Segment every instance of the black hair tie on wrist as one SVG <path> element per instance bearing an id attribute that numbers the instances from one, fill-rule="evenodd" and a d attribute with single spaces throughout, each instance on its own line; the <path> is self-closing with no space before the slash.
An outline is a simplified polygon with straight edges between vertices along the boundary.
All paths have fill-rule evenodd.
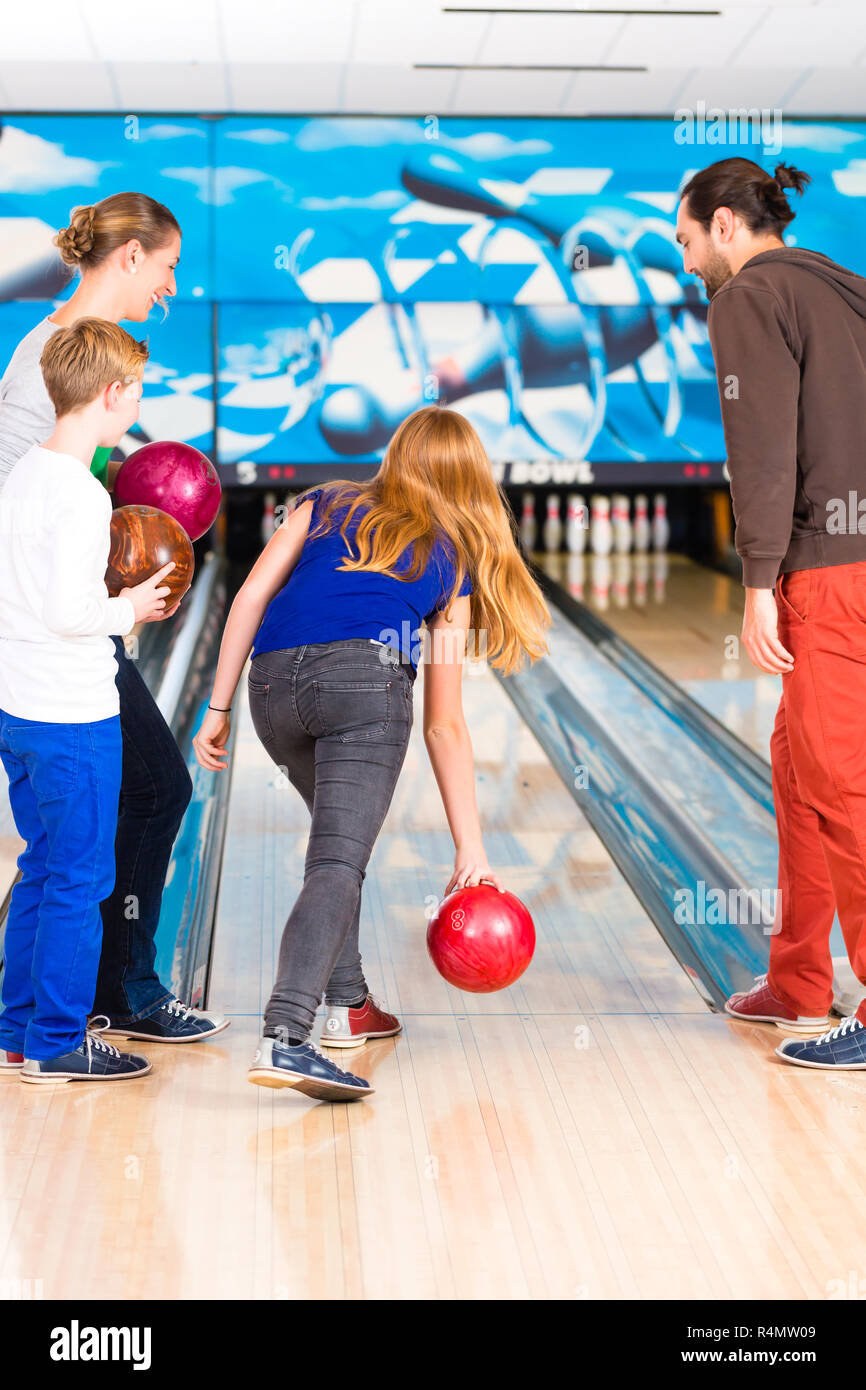
<path id="1" fill-rule="evenodd" d="M 231 706 L 227 709 L 221 709 L 208 705 L 208 709 L 216 712 L 227 713 L 231 713 Z"/>

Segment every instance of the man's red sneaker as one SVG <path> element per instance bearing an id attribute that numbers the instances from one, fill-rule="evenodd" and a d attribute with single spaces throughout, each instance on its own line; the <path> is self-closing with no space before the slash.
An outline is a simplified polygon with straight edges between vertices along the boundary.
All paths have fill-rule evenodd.
<path id="1" fill-rule="evenodd" d="M 756 977 L 752 990 L 733 994 L 725 1004 L 726 1012 L 733 1017 L 744 1021 L 773 1023 L 789 1032 L 820 1033 L 834 1022 L 829 1015 L 818 1017 L 800 1016 L 777 998 L 769 988 L 766 975 Z"/>
<path id="2" fill-rule="evenodd" d="M 24 1059 L 22 1054 L 6 1051 L 0 1051 L 0 1069 L 5 1070 L 19 1070 L 23 1067 Z"/>
<path id="3" fill-rule="evenodd" d="M 364 1004 L 356 1008 L 346 1006 L 326 1005 L 326 1015 L 320 1042 L 321 1046 L 345 1048 L 359 1046 L 371 1039 L 390 1037 L 400 1032 L 403 1026 L 395 1016 L 382 1010 L 369 993 Z"/>

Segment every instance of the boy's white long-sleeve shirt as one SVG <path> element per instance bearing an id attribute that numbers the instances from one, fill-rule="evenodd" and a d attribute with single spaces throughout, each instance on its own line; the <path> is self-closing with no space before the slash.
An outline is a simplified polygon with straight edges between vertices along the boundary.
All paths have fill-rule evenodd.
<path id="1" fill-rule="evenodd" d="M 129 598 L 108 598 L 104 577 L 109 555 L 111 497 L 80 459 L 35 445 L 14 466 L 0 495 L 0 708 L 11 716 L 51 723 L 90 723 L 119 714 L 119 701 L 115 681 L 117 667 L 111 635 L 124 635 L 132 629 L 136 618 Z"/>

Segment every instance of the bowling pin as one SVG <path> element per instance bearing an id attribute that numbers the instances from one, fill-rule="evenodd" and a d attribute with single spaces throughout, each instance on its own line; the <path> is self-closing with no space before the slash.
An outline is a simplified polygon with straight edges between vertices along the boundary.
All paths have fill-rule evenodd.
<path id="1" fill-rule="evenodd" d="M 612 547 L 613 539 L 610 512 L 610 499 L 597 493 L 591 500 L 590 527 L 590 546 L 593 554 L 601 556 L 609 555 Z"/>
<path id="2" fill-rule="evenodd" d="M 634 522 L 634 547 L 637 552 L 645 552 L 649 550 L 652 532 L 648 511 L 648 499 L 646 495 L 640 494 L 635 497 Z"/>
<path id="3" fill-rule="evenodd" d="M 569 553 L 577 555 L 583 554 L 585 550 L 588 526 L 588 519 L 585 498 L 579 494 L 570 494 L 567 500 L 566 547 Z"/>
<path id="4" fill-rule="evenodd" d="M 563 532 L 559 495 L 551 492 L 546 499 L 546 517 L 543 529 L 543 537 L 544 545 L 546 553 L 558 553 L 561 547 Z"/>
<path id="5" fill-rule="evenodd" d="M 269 491 L 265 496 L 261 528 L 261 536 L 262 544 L 266 546 L 274 534 L 275 522 L 276 494 Z"/>
<path id="6" fill-rule="evenodd" d="M 592 581 L 592 594 L 594 606 L 601 611 L 606 611 L 609 606 L 609 599 L 611 583 L 611 558 L 609 554 L 593 553 L 591 575 Z"/>
<path id="7" fill-rule="evenodd" d="M 666 499 L 664 494 L 656 493 L 654 500 L 654 510 L 652 531 L 653 535 L 653 547 L 656 552 L 663 552 L 667 550 L 670 532 L 666 509 Z"/>
<path id="8" fill-rule="evenodd" d="M 614 551 L 621 555 L 626 554 L 631 550 L 632 532 L 629 514 L 629 500 L 626 495 L 618 494 L 612 498 L 612 510 L 611 515 Z"/>
<path id="9" fill-rule="evenodd" d="M 567 591 L 571 597 L 578 601 L 584 600 L 585 585 L 586 558 L 584 553 L 570 553 L 566 561 L 566 571 Z"/>
<path id="10" fill-rule="evenodd" d="M 631 574 L 631 556 L 623 553 L 618 553 L 613 556 L 613 596 L 615 605 L 621 609 L 628 607 L 629 597 L 629 585 Z"/>
<path id="11" fill-rule="evenodd" d="M 649 568 L 649 556 L 647 551 L 636 553 L 634 561 L 634 600 L 635 606 L 646 607 L 648 592 Z"/>
<path id="12" fill-rule="evenodd" d="M 535 495 L 531 492 L 524 492 L 522 500 L 522 510 L 520 528 L 520 534 L 522 545 L 527 553 L 532 552 L 535 547 L 537 536 L 537 527 L 535 515 Z"/>
<path id="13" fill-rule="evenodd" d="M 664 603 L 665 599 L 668 568 L 668 557 L 666 552 L 658 552 L 653 556 L 654 582 L 654 600 L 658 603 Z"/>

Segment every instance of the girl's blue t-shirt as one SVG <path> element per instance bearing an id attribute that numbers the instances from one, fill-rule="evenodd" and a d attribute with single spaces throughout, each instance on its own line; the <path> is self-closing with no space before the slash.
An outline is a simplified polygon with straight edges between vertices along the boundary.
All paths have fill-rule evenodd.
<path id="1" fill-rule="evenodd" d="M 306 542 L 287 584 L 272 598 L 255 639 L 252 656 L 302 645 L 355 638 L 374 639 L 398 648 L 417 668 L 421 624 L 443 607 L 454 582 L 455 568 L 451 546 L 440 538 L 433 547 L 426 569 L 416 581 L 405 581 L 372 571 L 340 571 L 336 567 L 350 554 L 338 529 L 345 514 L 346 507 L 332 515 L 330 531 Z M 408 546 L 394 567 L 399 574 L 411 567 L 412 545 Z M 307 495 L 314 501 L 308 530 L 316 526 L 321 488 Z M 460 596 L 473 592 L 468 574 L 459 590 Z M 357 523 L 354 517 L 346 535 L 353 540 Z"/>

